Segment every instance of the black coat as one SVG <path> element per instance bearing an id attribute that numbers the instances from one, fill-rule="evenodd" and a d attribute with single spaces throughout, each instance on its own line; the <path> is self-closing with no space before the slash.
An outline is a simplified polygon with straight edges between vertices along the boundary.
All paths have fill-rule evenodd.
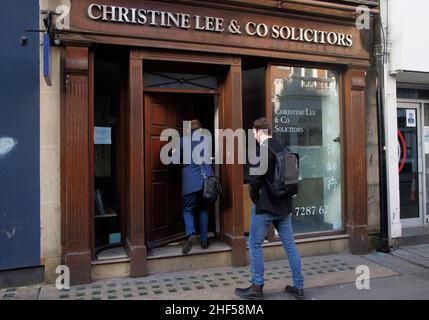
<path id="1" fill-rule="evenodd" d="M 273 182 L 276 163 L 275 154 L 268 150 L 268 167 L 265 174 L 256 176 L 251 176 L 250 187 L 250 193 L 252 201 L 256 204 L 256 214 L 263 212 L 268 212 L 277 215 L 287 215 L 292 213 L 292 198 L 282 199 L 274 198 L 271 194 L 267 181 Z M 278 152 L 282 150 L 283 146 L 278 141 L 273 138 L 269 138 L 262 143 L 259 147 L 260 149 L 269 147 L 272 151 Z"/>

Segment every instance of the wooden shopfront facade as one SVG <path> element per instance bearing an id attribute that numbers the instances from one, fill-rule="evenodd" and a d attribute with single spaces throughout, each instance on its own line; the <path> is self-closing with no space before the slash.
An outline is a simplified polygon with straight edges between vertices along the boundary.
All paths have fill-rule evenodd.
<path id="1" fill-rule="evenodd" d="M 70 29 L 59 31 L 62 44 L 61 170 L 62 260 L 70 269 L 73 283 L 91 282 L 91 266 L 99 248 L 103 246 L 102 234 L 97 225 L 104 217 L 113 217 L 116 228 L 115 232 L 106 231 L 109 237 L 117 236 L 129 259 L 131 276 L 145 276 L 148 251 L 183 238 L 180 198 L 180 170 L 161 165 L 159 158 L 161 130 L 168 128 L 181 129 L 181 121 L 195 117 L 201 118 L 208 130 L 249 128 L 252 117 L 265 115 L 273 120 L 275 135 L 303 152 L 305 172 L 309 173 L 307 178 L 303 176 L 303 196 L 313 201 L 300 200 L 296 213 L 299 237 L 348 234 L 350 252 L 363 253 L 368 249 L 365 124 L 366 72 L 370 65 L 370 31 L 356 28 L 353 12 L 354 5 L 337 4 L 341 1 L 223 1 L 71 0 Z M 231 266 L 244 266 L 247 262 L 246 239 L 245 234 L 248 202 L 243 188 L 247 175 L 244 164 L 223 164 L 216 167 L 224 190 L 216 208 L 212 208 L 212 229 L 217 239 L 231 248 Z M 318 177 L 318 163 L 326 163 L 327 167 Z M 96 212 L 101 210 L 107 216 L 101 217 Z M 115 204 L 103 208 L 102 202 Z"/>

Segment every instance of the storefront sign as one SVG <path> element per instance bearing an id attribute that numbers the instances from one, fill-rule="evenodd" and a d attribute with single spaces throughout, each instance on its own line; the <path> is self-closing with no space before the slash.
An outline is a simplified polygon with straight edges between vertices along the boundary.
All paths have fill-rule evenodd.
<path id="1" fill-rule="evenodd" d="M 236 35 L 246 35 L 259 38 L 267 38 L 310 43 L 346 47 L 351 47 L 353 44 L 353 35 L 341 32 L 328 31 L 310 28 L 298 27 L 291 25 L 270 24 L 254 21 L 240 22 L 236 19 L 226 19 L 222 17 L 198 15 L 186 13 L 182 13 L 140 8 L 132 8 L 93 3 L 87 7 L 87 15 L 90 19 L 95 21 L 147 26 L 158 28 L 192 29 L 198 31 L 216 33 L 226 33 Z"/>

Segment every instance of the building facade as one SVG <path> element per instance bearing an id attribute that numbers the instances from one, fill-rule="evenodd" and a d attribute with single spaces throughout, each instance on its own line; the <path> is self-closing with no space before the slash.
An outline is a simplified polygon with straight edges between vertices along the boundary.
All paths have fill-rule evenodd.
<path id="1" fill-rule="evenodd" d="M 2 42 L 0 73 L 2 77 L 0 89 L 0 108 L 1 112 L 0 121 L 0 179 L 1 183 L 0 194 L 0 287 L 18 285 L 23 278 L 27 283 L 43 281 L 43 271 L 40 260 L 41 256 L 40 225 L 40 180 L 39 169 L 40 165 L 39 118 L 39 98 L 40 94 L 39 79 L 39 45 L 38 35 L 32 35 L 26 34 L 25 29 L 32 28 L 38 29 L 39 21 L 39 2 L 28 0 L 19 2 L 8 0 L 0 3 L 0 30 Z M 22 46 L 20 42 L 22 36 L 28 36 L 28 44 L 24 41 Z"/>
<path id="2" fill-rule="evenodd" d="M 219 245 L 208 252 L 182 257 L 173 245 L 183 238 L 179 168 L 162 164 L 160 160 L 161 132 L 168 128 L 183 130 L 183 120 L 198 118 L 212 134 L 217 129 L 250 129 L 252 120 L 263 115 L 272 119 L 274 136 L 300 154 L 301 167 L 300 194 L 295 200 L 293 224 L 300 251 L 304 256 L 340 252 L 365 253 L 373 246 L 379 230 L 379 213 L 378 145 L 374 74 L 371 68 L 373 42 L 371 29 L 358 29 L 356 25 L 356 6 L 363 1 L 289 1 L 283 4 L 276 1 L 124 1 L 106 0 L 101 2 L 85 0 L 61 1 L 40 0 L 40 8 L 60 12 L 55 32 L 58 47 L 52 48 L 52 87 L 41 81 L 41 179 L 42 260 L 47 281 L 54 281 L 56 267 L 61 264 L 69 267 L 73 284 L 89 282 L 96 278 L 122 275 L 141 276 L 151 273 L 221 265 L 243 266 L 248 263 L 246 243 L 250 202 L 248 191 L 249 167 L 237 161 L 242 140 L 235 139 L 235 152 L 224 156 L 236 158 L 233 164 L 216 164 L 223 190 L 221 198 L 210 210 L 210 232 Z M 265 248 L 268 259 L 282 259 L 281 246 L 273 231 Z M 365 1 L 372 15 L 378 13 L 377 3 Z M 118 252 L 105 258 L 105 252 Z"/>
<path id="3" fill-rule="evenodd" d="M 428 189 L 427 185 L 428 159 L 427 136 L 429 104 L 429 63 L 425 54 L 429 48 L 425 33 L 428 23 L 423 12 L 429 9 L 429 5 L 426 1 L 416 0 L 409 7 L 405 1 L 381 1 L 381 13 L 383 26 L 384 84 L 384 119 L 386 142 L 387 192 L 389 235 L 392 245 L 397 245 L 399 240 L 406 236 L 418 232 L 427 234 L 428 218 Z"/>

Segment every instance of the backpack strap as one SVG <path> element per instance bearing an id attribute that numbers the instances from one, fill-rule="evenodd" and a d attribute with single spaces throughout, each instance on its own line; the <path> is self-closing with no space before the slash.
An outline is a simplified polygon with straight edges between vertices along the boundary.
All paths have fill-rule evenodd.
<path id="1" fill-rule="evenodd" d="M 280 151 L 278 151 L 274 150 L 268 143 L 268 149 L 272 154 L 277 155 L 278 152 L 282 152 Z M 286 146 L 284 146 L 282 150 L 286 149 L 289 152 L 291 152 L 289 148 Z"/>
<path id="2" fill-rule="evenodd" d="M 199 165 L 201 174 L 203 177 L 203 179 L 206 179 L 207 177 L 207 175 L 202 164 Z"/>
<path id="3" fill-rule="evenodd" d="M 268 140 L 267 142 L 267 146 L 269 151 L 276 156 L 277 153 L 280 152 L 282 151 L 275 151 L 272 147 L 272 146 L 269 145 Z M 285 148 L 287 152 L 290 153 L 291 153 L 291 151 L 288 146 L 284 146 L 282 147 L 283 149 L 281 150 L 285 150 Z"/>
<path id="4" fill-rule="evenodd" d="M 267 147 L 269 151 L 275 155 L 276 155 L 277 152 L 271 147 L 268 140 L 266 140 L 267 142 Z"/>

